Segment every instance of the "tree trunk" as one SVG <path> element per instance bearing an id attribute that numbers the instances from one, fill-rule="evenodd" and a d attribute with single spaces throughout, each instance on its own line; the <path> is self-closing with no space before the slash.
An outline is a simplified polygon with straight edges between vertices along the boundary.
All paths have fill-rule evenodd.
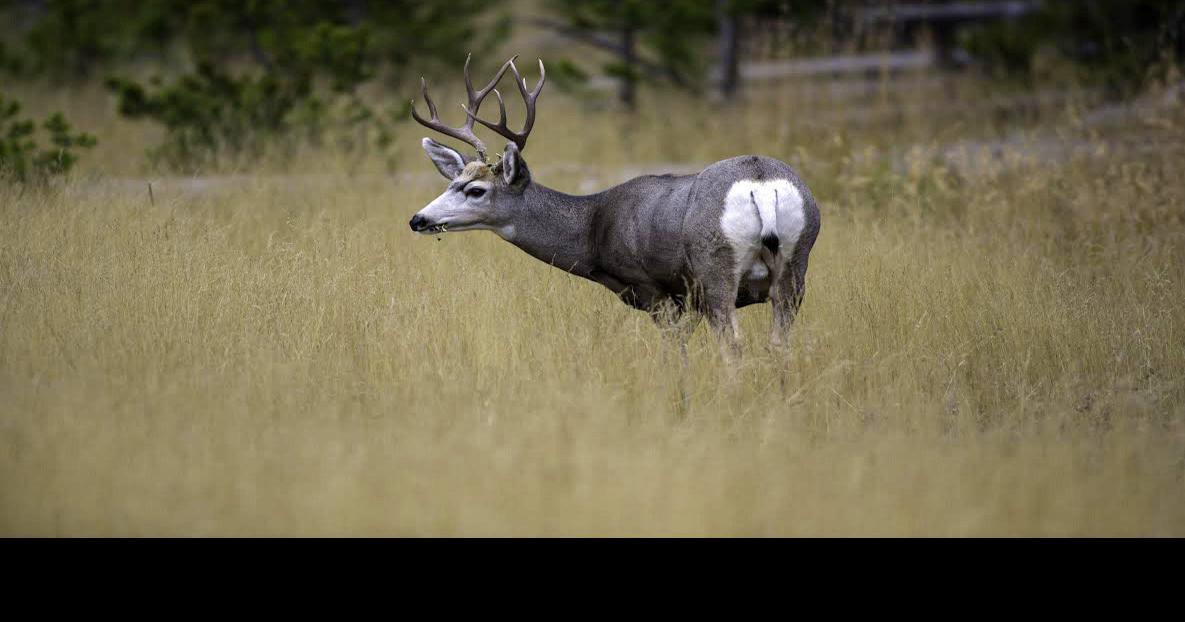
<path id="1" fill-rule="evenodd" d="M 621 103 L 631 110 L 636 108 L 637 57 L 635 38 L 636 31 L 634 25 L 627 20 L 622 29 L 622 56 L 623 72 L 619 89 L 619 96 Z"/>
<path id="2" fill-rule="evenodd" d="M 730 8 L 731 0 L 717 0 L 716 7 L 719 35 L 719 57 L 721 78 L 720 85 L 720 92 L 725 102 L 730 102 L 736 99 L 739 87 L 739 44 L 740 40 L 739 25 L 737 15 Z"/>

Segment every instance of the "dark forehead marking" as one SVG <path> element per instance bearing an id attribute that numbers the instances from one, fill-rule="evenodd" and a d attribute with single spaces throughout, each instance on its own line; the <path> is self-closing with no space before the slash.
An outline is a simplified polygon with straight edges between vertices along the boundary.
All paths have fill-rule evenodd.
<path id="1" fill-rule="evenodd" d="M 478 163 L 470 163 L 464 169 L 448 186 L 448 190 L 459 190 L 466 186 L 470 182 L 479 180 L 490 181 L 493 176 L 488 166 Z"/>
<path id="2" fill-rule="evenodd" d="M 447 190 L 455 190 L 453 191 L 461 190 L 469 184 L 475 181 L 483 181 L 482 179 L 462 178 L 458 178 L 452 182 L 448 185 Z"/>

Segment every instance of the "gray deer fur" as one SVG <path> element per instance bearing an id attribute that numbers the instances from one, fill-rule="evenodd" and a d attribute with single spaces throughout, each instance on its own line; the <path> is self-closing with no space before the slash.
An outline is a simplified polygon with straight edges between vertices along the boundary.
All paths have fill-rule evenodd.
<path id="1" fill-rule="evenodd" d="M 740 351 L 735 309 L 768 300 L 773 306 L 772 344 L 783 344 L 803 298 L 809 254 L 820 228 L 819 210 L 809 189 L 785 162 L 752 154 L 720 161 L 693 175 L 655 175 L 639 177 L 592 195 L 572 196 L 535 183 L 521 152 L 530 128 L 517 135 L 505 129 L 505 110 L 497 127 L 475 116 L 483 94 L 471 88 L 466 128 L 447 128 L 450 136 L 464 135 L 475 120 L 511 139 L 498 163 L 491 165 L 424 137 L 424 151 L 450 183 L 443 194 L 415 215 L 409 224 L 414 231 L 428 234 L 476 229 L 490 229 L 534 258 L 605 286 L 629 306 L 650 312 L 655 321 L 676 319 L 687 309 L 706 316 L 729 359 Z M 509 66 L 528 105 L 533 123 L 534 101 L 510 59 L 485 91 L 489 91 Z M 432 129 L 441 129 L 432 105 L 433 122 L 416 119 Z M 536 98 L 543 83 L 543 76 L 533 94 Z M 474 147 L 484 155 L 484 144 Z"/>

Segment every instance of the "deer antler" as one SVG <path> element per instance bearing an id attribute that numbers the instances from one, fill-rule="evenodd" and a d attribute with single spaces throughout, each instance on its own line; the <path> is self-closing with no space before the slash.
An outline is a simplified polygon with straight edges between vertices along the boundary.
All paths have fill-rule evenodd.
<path id="1" fill-rule="evenodd" d="M 466 108 L 470 123 L 475 120 L 496 133 L 516 143 L 520 151 L 524 150 L 535 120 L 536 106 L 536 101 L 544 85 L 546 77 L 543 61 L 539 59 L 540 78 L 534 90 L 528 93 L 525 79 L 522 78 L 513 62 L 518 56 L 514 56 L 508 61 L 509 67 L 514 75 L 516 84 L 524 101 L 526 108 L 526 115 L 522 132 L 517 133 L 509 129 L 504 102 L 498 90 L 493 90 L 499 105 L 500 119 L 497 126 L 477 117 L 477 108 L 473 107 L 472 111 Z"/>
<path id="2" fill-rule="evenodd" d="M 414 98 L 412 102 L 412 117 L 423 126 L 463 141 L 475 148 L 480 159 L 484 162 L 486 155 L 486 147 L 473 131 L 474 117 L 470 110 L 476 112 L 484 99 L 494 88 L 503 76 L 508 68 L 513 68 L 514 57 L 504 63 L 493 79 L 480 91 L 474 91 L 469 72 L 471 54 L 467 56 L 464 68 L 465 84 L 469 101 L 468 106 L 462 105 L 468 115 L 464 126 L 454 128 L 444 125 L 439 119 L 436 107 L 429 95 L 425 78 L 421 78 L 422 94 L 429 110 L 431 118 L 427 121 L 417 114 Z M 533 118 L 533 111 L 529 118 Z"/>

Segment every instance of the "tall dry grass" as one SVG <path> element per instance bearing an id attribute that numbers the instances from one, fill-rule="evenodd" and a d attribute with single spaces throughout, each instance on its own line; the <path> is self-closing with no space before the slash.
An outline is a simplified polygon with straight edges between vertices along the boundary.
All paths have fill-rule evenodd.
<path id="1" fill-rule="evenodd" d="M 695 166 L 740 153 L 767 153 L 793 162 L 821 200 L 823 218 L 790 360 L 774 360 L 764 349 L 771 314 L 763 305 L 741 311 L 747 354 L 736 381 L 727 380 L 705 327 L 691 341 L 690 411 L 677 413 L 678 365 L 649 319 L 617 302 L 608 291 L 537 262 L 487 233 L 414 237 L 405 221 L 441 189 L 409 128 L 397 176 L 362 174 L 325 152 L 203 185 L 155 177 L 151 202 L 136 152 L 101 152 L 75 180 L 48 192 L 0 190 L 0 534 L 19 535 L 1185 535 L 1185 149 L 1185 118 L 1171 110 L 1099 130 L 1073 104 L 1002 120 L 977 108 L 983 91 L 943 91 L 957 105 L 936 107 L 931 93 L 907 88 L 844 107 L 803 87 L 755 93 L 748 105 L 721 114 L 704 104 L 662 99 L 633 121 L 554 95 L 545 103 L 527 158 L 540 182 L 572 192 L 620 180 L 633 167 Z M 959 167 L 939 155 L 963 138 L 989 138 L 1017 128 L 1024 131 L 998 157 L 972 151 Z M 1064 158 L 1034 157 L 1048 141 L 1086 146 Z"/>

